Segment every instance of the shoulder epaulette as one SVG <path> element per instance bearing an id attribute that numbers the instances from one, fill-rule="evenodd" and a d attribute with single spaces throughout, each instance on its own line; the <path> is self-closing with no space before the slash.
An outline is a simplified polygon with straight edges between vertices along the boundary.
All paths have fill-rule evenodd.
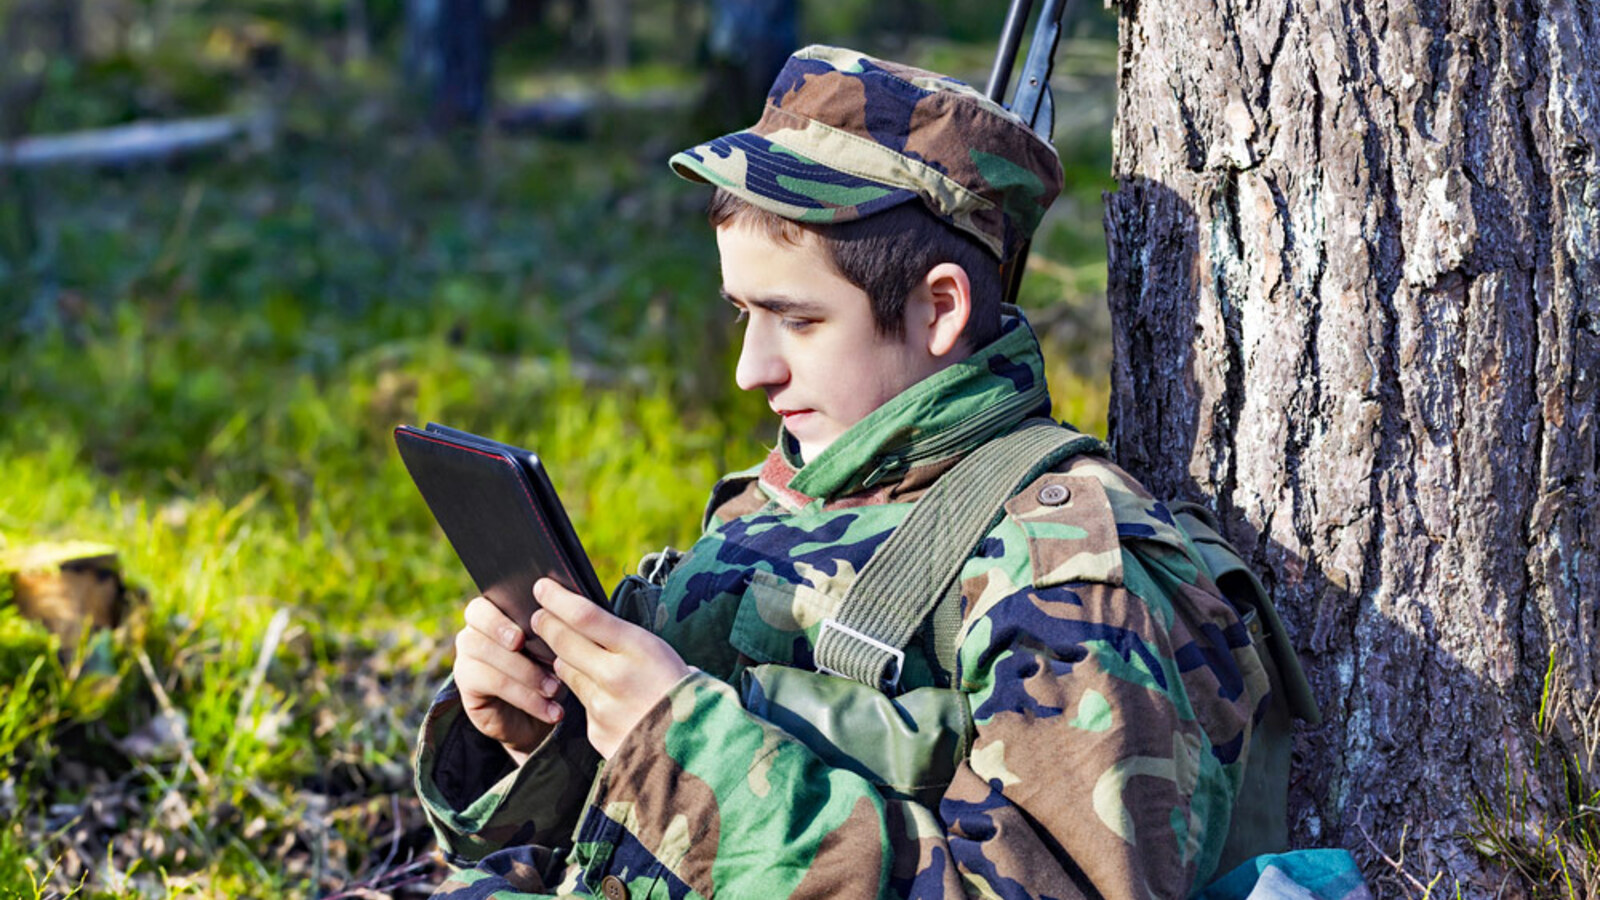
<path id="1" fill-rule="evenodd" d="M 1035 586 L 1043 587 L 1071 582 L 1122 584 L 1122 545 L 1124 541 L 1147 541 L 1162 544 L 1186 555 L 1191 552 L 1183 534 L 1164 505 L 1155 500 L 1117 466 L 1101 457 L 1084 455 L 1070 459 L 1055 471 L 1045 473 L 1017 494 L 1005 505 L 1007 514 L 1026 535 Z"/>
<path id="2" fill-rule="evenodd" d="M 702 517 L 702 532 L 708 531 L 715 526 L 758 509 L 765 504 L 766 497 L 758 490 L 758 480 L 762 465 L 758 464 L 749 468 L 725 475 L 713 487 Z"/>

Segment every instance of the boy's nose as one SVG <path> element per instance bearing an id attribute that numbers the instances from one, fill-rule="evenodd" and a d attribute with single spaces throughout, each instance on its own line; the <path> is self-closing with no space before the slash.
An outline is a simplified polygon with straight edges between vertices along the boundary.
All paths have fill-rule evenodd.
<path id="1" fill-rule="evenodd" d="M 744 390 L 764 389 L 782 385 L 787 382 L 789 374 L 780 354 L 775 352 L 769 341 L 763 339 L 754 328 L 746 328 L 737 367 L 735 379 L 738 387 Z"/>

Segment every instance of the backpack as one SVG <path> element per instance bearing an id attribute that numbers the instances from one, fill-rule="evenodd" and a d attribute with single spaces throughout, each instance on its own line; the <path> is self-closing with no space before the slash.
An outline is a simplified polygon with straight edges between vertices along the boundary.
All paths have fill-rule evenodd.
<path id="1" fill-rule="evenodd" d="M 896 694 L 904 649 L 920 630 L 946 676 L 953 672 L 961 612 L 958 575 L 973 551 L 999 520 L 1008 499 L 1071 456 L 1104 453 L 1101 441 L 1037 418 L 979 447 L 933 485 L 862 569 L 832 618 L 823 621 L 814 650 L 818 673 L 769 664 L 746 670 L 741 691 L 747 709 L 795 735 L 831 764 L 859 772 L 886 793 L 932 805 L 965 755 L 971 730 L 964 698 L 956 691 L 933 687 Z M 1254 724 L 1244 776 L 1220 858 L 1210 876 L 1228 871 L 1249 858 L 1287 848 L 1287 798 L 1294 718 L 1315 724 L 1320 717 L 1303 671 L 1264 586 L 1221 534 L 1212 513 L 1193 503 L 1174 503 L 1167 506 L 1191 550 L 1189 557 L 1209 576 L 1249 630 L 1271 686 L 1264 716 Z M 948 739 L 964 727 L 968 739 Z"/>

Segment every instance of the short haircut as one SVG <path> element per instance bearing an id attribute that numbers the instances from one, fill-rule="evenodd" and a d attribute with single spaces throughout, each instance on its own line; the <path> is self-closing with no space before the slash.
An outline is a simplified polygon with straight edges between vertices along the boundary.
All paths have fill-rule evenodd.
<path id="1" fill-rule="evenodd" d="M 761 208 L 720 187 L 715 190 L 708 207 L 708 217 L 714 229 L 736 221 L 763 233 L 773 240 L 798 245 L 803 232 L 815 233 L 838 273 L 869 296 L 876 333 L 884 337 L 903 337 L 906 299 L 934 266 L 948 261 L 966 270 L 972 289 L 972 310 L 962 336 L 968 348 L 975 350 L 999 336 L 1003 285 L 998 261 L 987 248 L 931 213 L 921 202 L 906 202 L 870 216 L 842 223 L 825 224 L 797 222 Z"/>

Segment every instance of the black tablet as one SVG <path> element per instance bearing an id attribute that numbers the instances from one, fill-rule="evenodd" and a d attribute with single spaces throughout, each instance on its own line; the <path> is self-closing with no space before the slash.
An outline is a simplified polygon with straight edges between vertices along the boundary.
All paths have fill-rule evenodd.
<path id="1" fill-rule="evenodd" d="M 548 577 L 603 606 L 606 596 L 539 458 L 533 452 L 465 432 L 430 423 L 424 430 L 402 425 L 395 429 L 396 444 L 404 464 L 431 511 L 480 591 L 526 632 L 533 656 L 547 660 L 551 654 L 531 633 L 530 618 L 537 606 L 531 588 L 540 577 Z"/>

